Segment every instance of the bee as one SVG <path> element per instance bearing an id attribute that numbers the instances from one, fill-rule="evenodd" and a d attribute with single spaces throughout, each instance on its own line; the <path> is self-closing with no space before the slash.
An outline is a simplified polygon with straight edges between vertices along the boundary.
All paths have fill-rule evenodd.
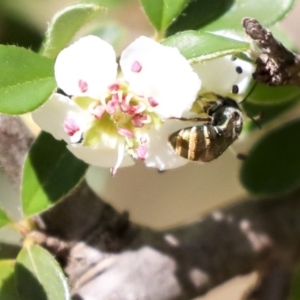
<path id="1" fill-rule="evenodd" d="M 211 121 L 201 125 L 188 127 L 177 131 L 173 133 L 169 136 L 169 142 L 175 153 L 182 157 L 192 161 L 209 162 L 217 158 L 237 139 L 241 132 L 243 127 L 243 115 L 236 101 L 230 98 L 216 95 L 216 100 L 212 102 L 213 104 L 206 109 L 206 112 L 211 119 Z"/>

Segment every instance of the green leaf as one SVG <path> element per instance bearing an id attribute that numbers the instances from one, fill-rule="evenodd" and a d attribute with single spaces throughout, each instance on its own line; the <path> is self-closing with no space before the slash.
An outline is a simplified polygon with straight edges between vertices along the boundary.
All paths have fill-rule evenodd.
<path id="1" fill-rule="evenodd" d="M 168 30 L 168 36 L 180 31 L 191 29 L 200 29 L 203 31 L 231 30 L 243 31 L 241 23 L 244 17 L 251 17 L 257 19 L 263 26 L 269 26 L 274 24 L 285 16 L 291 9 L 295 1 L 296 0 L 262 0 L 258 1 L 248 0 L 228 0 L 224 1 L 214 0 L 210 1 L 202 0 L 198 0 L 194 1 L 190 1 L 189 4 L 179 17 L 175 21 Z"/>
<path id="2" fill-rule="evenodd" d="M 173 20 L 175 18 L 179 15 L 189 0 L 140 0 L 145 12 L 153 26 L 160 32 L 165 30 L 169 26 Z"/>
<path id="3" fill-rule="evenodd" d="M 66 279 L 60 267 L 54 258 L 45 250 L 39 246 L 35 245 L 25 245 L 17 257 L 15 269 L 15 279 L 17 288 L 21 299 L 28 300 L 28 299 L 51 300 L 70 300 L 71 297 Z"/>
<path id="4" fill-rule="evenodd" d="M 269 26 L 273 25 L 277 22 L 284 18 L 287 13 L 291 10 L 295 0 L 262 0 L 258 1 L 248 0 L 236 0 L 234 4 L 222 17 L 209 24 L 201 29 L 206 31 L 207 30 L 211 31 L 222 30 L 230 30 L 230 29 L 239 31 L 243 30 L 241 23 L 243 18 L 248 17 L 254 18 L 258 20 L 263 26 Z"/>
<path id="5" fill-rule="evenodd" d="M 275 105 L 280 104 L 286 102 L 288 102 L 293 99 L 298 99 L 300 96 L 300 90 L 298 87 L 294 86 L 290 86 L 270 87 L 269 86 L 262 84 L 257 84 L 254 90 L 251 94 L 247 100 L 247 102 L 255 103 L 256 104 L 271 105 Z"/>
<path id="6" fill-rule="evenodd" d="M 44 132 L 42 132 L 32 146 L 26 158 L 23 171 L 22 186 L 22 201 L 24 214 L 28 216 L 45 210 L 59 200 L 74 188 L 82 178 L 84 175 L 88 166 L 83 161 L 79 160 L 67 149 L 64 141 L 58 141 L 49 134 Z"/>
<path id="7" fill-rule="evenodd" d="M 249 153 L 241 168 L 241 182 L 248 191 L 254 194 L 273 196 L 285 193 L 292 190 L 300 185 L 300 138 L 299 134 L 300 130 L 300 120 L 296 120 L 268 133 L 260 140 L 256 143 Z"/>
<path id="8" fill-rule="evenodd" d="M 185 31 L 176 34 L 162 41 L 162 44 L 178 48 L 181 53 L 184 57 L 193 61 L 201 61 L 214 58 L 225 55 L 240 52 L 247 51 L 250 46 L 248 43 L 235 40 L 227 38 L 217 35 L 206 32 L 201 33 L 196 31 Z"/>
<path id="9" fill-rule="evenodd" d="M 0 241 L 0 259 L 2 260 L 13 259 L 16 257 L 20 250 L 20 246 L 18 245 L 6 242 Z M 0 269 L 1 271 L 1 266 Z M 0 298 L 1 300 L 1 296 Z"/>
<path id="10" fill-rule="evenodd" d="M 262 103 L 252 103 L 248 101 L 243 102 L 243 109 L 248 117 L 252 117 L 254 118 L 259 117 L 257 121 L 262 128 L 264 128 L 264 125 L 278 117 L 294 107 L 298 103 L 295 101 L 290 101 L 281 103 L 274 105 L 270 105 Z M 259 128 L 257 124 L 253 120 L 249 120 L 244 123 L 243 129 L 243 133 L 249 132 Z"/>
<path id="11" fill-rule="evenodd" d="M 14 281 L 14 272 L 15 262 L 12 260 L 1 260 L 0 263 L 0 299 L 7 300 L 18 300 L 19 296 L 16 289 Z"/>
<path id="12" fill-rule="evenodd" d="M 1 67 L 0 80 L 0 112 L 6 114 L 22 114 L 33 110 L 45 102 L 53 92 L 56 86 L 54 78 L 54 62 L 31 51 L 26 49 L 13 46 L 6 46 L 0 45 L 0 63 Z"/>
<path id="13" fill-rule="evenodd" d="M 13 222 L 4 210 L 0 207 L 0 228 L 4 226 L 9 224 L 9 223 Z"/>
<path id="14" fill-rule="evenodd" d="M 230 7 L 234 1 L 232 0 L 209 0 L 211 1 L 203 0 L 196 0 L 192 1 L 189 1 L 188 4 L 183 11 L 178 17 L 170 26 L 167 30 L 167 36 L 170 36 L 178 32 L 191 29 L 195 30 L 200 28 L 221 17 Z"/>
<path id="15" fill-rule="evenodd" d="M 66 47 L 77 32 L 86 24 L 92 20 L 98 17 L 101 13 L 105 12 L 105 8 L 98 5 L 85 3 L 87 4 L 77 4 L 67 7 L 63 10 L 58 12 L 53 18 L 50 24 L 46 33 L 46 38 L 44 42 L 43 46 L 40 52 L 45 56 L 51 58 L 55 58 L 62 49 Z"/>

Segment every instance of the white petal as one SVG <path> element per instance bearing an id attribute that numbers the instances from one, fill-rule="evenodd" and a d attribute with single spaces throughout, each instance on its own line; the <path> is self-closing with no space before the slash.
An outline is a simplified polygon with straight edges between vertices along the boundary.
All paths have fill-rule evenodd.
<path id="1" fill-rule="evenodd" d="M 232 55 L 228 55 L 223 57 L 207 61 L 193 65 L 194 70 L 197 72 L 202 82 L 202 88 L 201 92 L 213 92 L 225 96 L 231 93 L 233 85 L 238 85 L 239 91 L 241 94 L 245 92 L 252 78 L 252 74 L 255 68 L 253 64 L 237 58 L 238 59 L 232 60 Z M 243 73 L 238 74 L 236 70 L 237 67 L 241 67 Z"/>
<path id="2" fill-rule="evenodd" d="M 165 170 L 179 167 L 186 164 L 190 161 L 184 158 L 183 158 L 175 153 L 168 141 L 169 135 L 180 129 L 186 127 L 194 125 L 190 123 L 188 125 L 184 122 L 173 120 L 169 120 L 161 126 L 159 130 L 155 130 L 154 128 L 150 129 L 149 134 L 150 141 L 148 151 L 148 155 L 145 161 L 146 167 L 152 167 L 156 168 L 160 170 Z"/>
<path id="3" fill-rule="evenodd" d="M 87 36 L 78 40 L 78 41 L 61 51 L 58 56 L 55 65 L 55 75 L 58 86 L 60 88 L 69 95 L 73 95 L 78 96 L 83 95 L 98 99 L 106 93 L 108 87 L 115 81 L 117 73 L 116 55 L 114 50 L 110 44 L 95 36 Z M 87 84 L 87 90 L 84 92 L 80 86 L 80 81 Z"/>
<path id="4" fill-rule="evenodd" d="M 100 167 L 106 167 L 110 168 L 115 166 L 118 158 L 118 149 L 112 149 L 107 147 L 103 147 L 99 146 L 94 148 L 92 147 L 78 145 L 74 144 L 71 144 L 66 147 L 78 158 L 89 164 Z M 120 167 L 124 167 L 129 166 L 134 164 L 133 159 L 129 156 L 124 156 L 123 160 Z"/>
<path id="5" fill-rule="evenodd" d="M 125 78 L 129 83 L 131 89 L 136 93 L 146 97 L 152 97 L 160 104 L 153 109 L 163 117 L 167 118 L 172 116 L 180 118 L 183 112 L 189 110 L 196 97 L 201 86 L 200 80 L 191 67 L 187 60 L 179 53 L 178 49 L 170 47 L 164 46 L 146 37 L 140 37 L 127 47 L 122 53 L 120 63 Z M 141 72 L 133 72 L 131 68 L 136 61 L 142 66 Z"/>
<path id="6" fill-rule="evenodd" d="M 76 142 L 80 140 L 82 132 L 86 130 L 89 126 L 90 116 L 79 108 L 71 99 L 63 95 L 54 93 L 45 103 L 32 113 L 32 117 L 35 123 L 43 130 L 52 134 L 55 138 L 59 140 L 63 139 L 68 143 L 72 142 Z M 64 130 L 64 122 L 67 118 L 71 118 L 75 120 L 78 124 L 80 128 L 80 131 L 70 138 Z"/>

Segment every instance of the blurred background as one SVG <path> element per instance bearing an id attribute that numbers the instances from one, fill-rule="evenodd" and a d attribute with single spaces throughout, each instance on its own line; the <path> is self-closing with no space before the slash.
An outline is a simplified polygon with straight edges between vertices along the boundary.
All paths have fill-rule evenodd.
<path id="1" fill-rule="evenodd" d="M 120 169 L 114 179 L 110 175 L 108 169 L 90 168 L 88 175 L 89 182 L 95 191 L 106 201 L 110 203 L 117 209 L 129 211 L 131 218 L 138 223 L 160 229 L 195 220 L 204 214 L 237 201 L 247 195 L 239 182 L 239 172 L 240 162 L 236 157 L 236 153 L 246 153 L 257 138 L 273 125 L 269 124 L 246 139 L 242 135 L 233 147 L 216 160 L 208 164 L 201 165 L 191 163 L 181 168 L 160 173 L 156 170 L 147 168 L 141 163 L 137 163 L 134 167 Z M 16 1 L 6 0 L 0 0 L 0 43 L 18 45 L 37 51 L 42 43 L 44 33 L 52 16 L 61 9 L 76 2 L 69 0 L 20 0 Z M 154 31 L 145 17 L 137 0 L 97 0 L 93 1 L 107 7 L 99 19 L 78 33 L 79 36 L 91 33 L 96 33 L 114 45 L 118 53 L 138 36 L 143 35 L 150 36 L 154 35 Z M 242 294 L 256 278 L 255 273 L 248 276 L 237 278 L 199 299 L 206 300 L 240 300 Z M 13 217 L 20 217 L 20 206 L 17 193 L 10 186 L 4 175 L 0 173 L 0 204 L 7 209 Z M 294 41 L 300 47 L 300 24 L 299 20 L 300 10 L 300 3 L 298 2 L 291 13 L 280 25 Z M 39 130 L 31 121 L 29 115 L 24 118 L 36 135 Z M 10 232 L 4 230 L 3 240 L 11 240 Z"/>

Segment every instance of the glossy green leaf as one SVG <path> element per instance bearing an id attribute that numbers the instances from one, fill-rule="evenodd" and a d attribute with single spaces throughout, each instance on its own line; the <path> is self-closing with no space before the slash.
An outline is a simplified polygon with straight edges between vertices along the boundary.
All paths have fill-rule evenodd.
<path id="1" fill-rule="evenodd" d="M 174 18 L 176 18 L 181 12 L 189 0 L 140 0 L 145 12 L 153 26 L 155 27 L 157 31 L 162 31 L 166 29 L 170 25 Z"/>
<path id="2" fill-rule="evenodd" d="M 243 110 L 248 117 L 252 117 L 256 119 L 258 123 L 257 125 L 253 120 L 246 120 L 243 127 L 243 133 L 244 133 L 259 129 L 258 124 L 263 129 L 265 124 L 277 118 L 288 111 L 294 107 L 298 103 L 295 101 L 289 101 L 274 105 L 270 105 L 261 103 L 252 103 L 246 100 L 243 104 Z"/>
<path id="3" fill-rule="evenodd" d="M 295 0 L 262 0 L 258 1 L 248 0 L 235 0 L 234 5 L 220 18 L 200 29 L 205 30 L 213 31 L 218 30 L 230 30 L 230 29 L 239 31 L 243 30 L 241 23 L 243 18 L 248 17 L 254 18 L 260 22 L 264 26 L 270 26 L 274 24 L 285 17 L 286 14 L 291 10 Z"/>
<path id="4" fill-rule="evenodd" d="M 300 268 L 299 265 L 296 273 L 292 281 L 292 286 L 291 288 L 289 300 L 299 300 L 300 298 Z"/>
<path id="5" fill-rule="evenodd" d="M 235 40 L 227 38 L 217 35 L 206 32 L 201 33 L 196 31 L 183 31 L 185 32 L 178 33 L 162 41 L 162 44 L 178 48 L 181 53 L 184 57 L 193 61 L 201 61 L 214 58 L 228 54 L 231 54 L 248 50 L 250 46 L 248 43 Z"/>
<path id="6" fill-rule="evenodd" d="M 48 29 L 46 33 L 46 38 L 44 42 L 43 46 L 41 50 L 42 55 L 46 56 L 50 58 L 55 58 L 59 52 L 69 44 L 71 40 L 74 36 L 84 25 L 88 23 L 92 20 L 97 18 L 101 13 L 105 12 L 104 7 L 94 4 L 90 4 L 87 3 L 83 4 L 77 4 L 67 7 L 63 10 L 58 12 L 53 18 L 49 25 Z"/>
<path id="7" fill-rule="evenodd" d="M 261 195 L 279 195 L 294 189 L 300 185 L 300 134 L 300 120 L 296 120 L 268 133 L 253 146 L 242 165 L 241 172 L 241 181 L 245 188 L 251 193 Z"/>
<path id="8" fill-rule="evenodd" d="M 295 1 L 296 0 L 262 0 L 258 1 L 248 0 L 228 0 L 224 1 L 214 0 L 210 1 L 200 0 L 190 1 L 189 4 L 179 17 L 175 21 L 168 30 L 168 36 L 180 31 L 191 29 L 200 29 L 204 31 L 231 30 L 244 31 L 241 24 L 243 17 L 251 17 L 256 19 L 265 26 L 269 26 L 274 24 L 285 16 L 291 9 Z"/>
<path id="9" fill-rule="evenodd" d="M 15 262 L 12 260 L 0 260 L 0 299 L 7 300 L 16 300 L 20 299 L 14 282 L 14 272 Z"/>
<path id="10" fill-rule="evenodd" d="M 12 222 L 12 221 L 5 211 L 0 207 L 0 228 Z"/>
<path id="11" fill-rule="evenodd" d="M 6 114 L 22 114 L 31 111 L 35 109 L 47 100 L 52 93 L 56 86 L 54 78 L 54 65 L 53 60 L 43 57 L 29 50 L 13 46 L 6 46 L 0 45 L 0 63 L 1 67 L 0 80 L 0 112 Z"/>
<path id="12" fill-rule="evenodd" d="M 254 90 L 251 94 L 247 100 L 247 102 L 255 103 L 256 104 L 273 105 L 280 104 L 286 102 L 288 102 L 293 99 L 300 99 L 300 90 L 298 87 L 294 86 L 290 86 L 270 87 L 269 86 L 262 84 L 257 84 Z"/>
<path id="13" fill-rule="evenodd" d="M 234 2 L 234 0 L 209 0 L 211 1 L 203 0 L 196 0 L 192 1 L 189 1 L 187 5 L 183 11 L 178 17 L 170 26 L 167 30 L 167 37 L 181 31 L 193 29 L 195 30 L 200 28 L 221 17 L 231 6 Z"/>
<path id="14" fill-rule="evenodd" d="M 77 159 L 66 147 L 65 142 L 56 140 L 48 133 L 42 132 L 32 146 L 26 158 L 23 171 L 22 186 L 22 195 L 23 213 L 27 216 L 40 212 L 48 208 L 63 197 L 75 187 L 84 175 L 88 166 L 82 161 Z"/>
<path id="15" fill-rule="evenodd" d="M 17 257 L 15 269 L 15 278 L 17 289 L 20 295 L 20 299 L 25 300 L 31 299 L 48 300 L 70 300 L 71 297 L 66 279 L 60 267 L 54 258 L 44 249 L 36 245 L 25 245 Z"/>

